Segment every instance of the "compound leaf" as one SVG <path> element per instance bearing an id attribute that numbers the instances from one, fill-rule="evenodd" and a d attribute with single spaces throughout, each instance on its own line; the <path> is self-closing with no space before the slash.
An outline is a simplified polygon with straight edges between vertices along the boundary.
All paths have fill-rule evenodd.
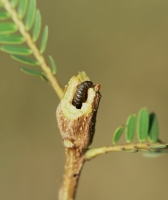
<path id="1" fill-rule="evenodd" d="M 9 12 L 0 10 L 0 20 L 5 20 L 11 18 L 15 22 L 1 22 L 0 25 L 0 44 L 3 44 L 0 48 L 1 51 L 11 54 L 11 57 L 16 60 L 25 64 L 34 65 L 36 66 L 40 64 L 39 63 L 36 59 L 33 59 L 29 57 L 24 57 L 26 56 L 37 53 L 38 54 L 43 54 L 45 50 L 47 45 L 48 35 L 48 26 L 45 26 L 43 33 L 41 42 L 40 47 L 39 51 L 33 47 L 37 46 L 32 43 L 36 42 L 40 35 L 41 27 L 41 16 L 40 12 L 36 7 L 36 0 L 9 0 L 10 5 L 17 11 L 16 16 L 10 16 Z M 39 72 L 38 70 L 29 69 L 22 66 L 21 71 L 31 75 L 39 76 L 44 80 L 48 82 L 48 80 L 46 76 L 43 72 Z M 49 58 L 51 69 L 53 74 L 56 74 L 56 65 L 54 59 L 50 55 Z M 17 16 L 20 20 L 24 20 L 23 24 L 21 23 L 17 23 L 15 19 Z M 26 31 L 20 31 L 20 35 L 16 34 L 12 34 L 18 31 L 19 30 L 17 29 L 22 30 L 24 29 Z M 0 3 L 0 8 L 3 7 L 6 9 L 3 2 L 1 0 Z M 25 46 L 19 45 L 25 43 L 23 42 L 27 42 L 28 43 L 27 47 L 26 45 L 23 45 Z M 33 25 L 33 30 L 31 30 L 31 29 Z M 31 43 L 32 45 L 29 44 Z"/>

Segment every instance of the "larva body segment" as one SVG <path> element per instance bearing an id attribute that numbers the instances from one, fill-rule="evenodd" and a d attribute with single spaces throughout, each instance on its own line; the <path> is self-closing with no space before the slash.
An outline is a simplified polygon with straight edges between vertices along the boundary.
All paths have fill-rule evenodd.
<path id="1" fill-rule="evenodd" d="M 79 85 L 77 89 L 74 97 L 72 103 L 77 109 L 80 109 L 82 107 L 82 103 L 86 101 L 87 97 L 87 90 L 92 87 L 93 87 L 93 83 L 90 81 L 85 81 Z"/>

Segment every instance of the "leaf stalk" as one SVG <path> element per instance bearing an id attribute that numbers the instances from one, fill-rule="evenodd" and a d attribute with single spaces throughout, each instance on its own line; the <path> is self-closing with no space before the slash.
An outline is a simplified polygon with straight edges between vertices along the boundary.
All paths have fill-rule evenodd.
<path id="1" fill-rule="evenodd" d="M 100 155 L 102 155 L 106 153 L 113 152 L 130 152 L 134 153 L 140 151 L 146 151 L 151 152 L 153 148 L 154 149 L 163 149 L 167 148 L 167 146 L 166 144 L 156 143 L 139 143 L 135 144 L 127 144 L 121 145 L 107 146 L 96 148 L 92 148 L 87 150 L 85 154 L 85 160 L 90 160 Z"/>

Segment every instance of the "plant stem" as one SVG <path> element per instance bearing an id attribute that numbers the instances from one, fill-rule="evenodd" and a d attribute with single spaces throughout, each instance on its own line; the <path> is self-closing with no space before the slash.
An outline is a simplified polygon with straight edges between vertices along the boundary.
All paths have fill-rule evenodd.
<path id="1" fill-rule="evenodd" d="M 87 100 L 82 105 L 81 109 L 77 109 L 73 104 L 72 106 L 72 101 L 76 92 L 77 86 L 81 84 L 84 80 L 89 80 L 84 72 L 79 72 L 78 76 L 73 76 L 70 80 L 66 88 L 64 96 L 61 101 L 57 108 L 56 115 L 57 120 L 60 131 L 62 137 L 62 141 L 65 148 L 66 158 L 65 171 L 63 183 L 59 193 L 59 200 L 74 200 L 75 196 L 75 193 L 79 179 L 80 173 L 85 161 L 85 153 L 92 141 L 95 129 L 96 117 L 97 112 L 101 96 L 99 92 L 100 86 L 99 84 L 95 85 L 94 87 L 87 90 Z"/>
<path id="2" fill-rule="evenodd" d="M 77 151 L 73 149 L 66 149 L 66 161 L 64 177 L 63 183 L 61 188 L 59 192 L 59 200 L 74 200 L 75 198 L 76 189 L 77 187 L 80 174 L 82 168 L 84 163 L 84 156 L 83 156 Z"/>
<path id="3" fill-rule="evenodd" d="M 49 66 L 47 64 L 44 57 L 40 52 L 33 40 L 31 36 L 28 31 L 27 31 L 23 22 L 18 16 L 18 15 L 15 9 L 11 7 L 9 0 L 0 0 L 0 1 L 3 5 L 3 6 L 7 11 L 10 15 L 15 24 L 17 25 L 20 32 L 25 39 L 27 44 L 31 49 L 35 58 L 36 58 L 39 63 L 40 66 L 45 73 L 46 76 L 49 81 L 50 84 L 53 88 L 59 97 L 60 98 L 62 98 L 63 94 L 63 90 L 61 86 L 59 85 L 58 81 L 54 75 L 53 75 L 51 70 Z"/>
<path id="4" fill-rule="evenodd" d="M 156 150 L 162 149 L 166 149 L 167 147 L 167 145 L 166 144 L 156 143 L 139 143 L 135 144 L 129 144 L 121 145 L 107 146 L 96 148 L 92 148 L 87 150 L 85 154 L 85 158 L 86 160 L 90 160 L 100 155 L 102 155 L 106 153 L 113 152 L 129 152 L 134 153 L 140 151 L 147 151 L 152 153 L 153 152 Z"/>

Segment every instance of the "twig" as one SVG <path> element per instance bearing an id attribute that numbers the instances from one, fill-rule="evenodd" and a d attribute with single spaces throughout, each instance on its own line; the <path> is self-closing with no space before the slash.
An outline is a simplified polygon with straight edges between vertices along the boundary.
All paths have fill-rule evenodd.
<path id="1" fill-rule="evenodd" d="M 83 71 L 77 76 L 72 77 L 67 87 L 63 98 L 60 104 L 57 109 L 56 113 L 58 124 L 62 138 L 63 144 L 65 148 L 66 155 L 66 159 L 64 179 L 62 186 L 59 193 L 59 200 L 74 200 L 77 186 L 80 174 L 85 160 L 84 157 L 85 152 L 92 140 L 94 132 L 95 120 L 100 98 L 99 89 L 98 85 L 93 88 L 88 89 L 87 93 L 88 95 L 86 102 L 82 105 L 81 109 L 77 109 L 76 107 L 72 105 L 72 101 L 78 85 L 84 81 L 88 79 Z"/>
<path id="2" fill-rule="evenodd" d="M 80 155 L 76 150 L 72 149 L 66 149 L 66 162 L 65 167 L 64 180 L 61 188 L 59 192 L 59 196 L 58 200 L 72 200 L 75 198 L 76 190 L 78 183 L 79 178 L 82 168 L 84 164 L 84 155 L 83 157 L 81 153 Z"/>

